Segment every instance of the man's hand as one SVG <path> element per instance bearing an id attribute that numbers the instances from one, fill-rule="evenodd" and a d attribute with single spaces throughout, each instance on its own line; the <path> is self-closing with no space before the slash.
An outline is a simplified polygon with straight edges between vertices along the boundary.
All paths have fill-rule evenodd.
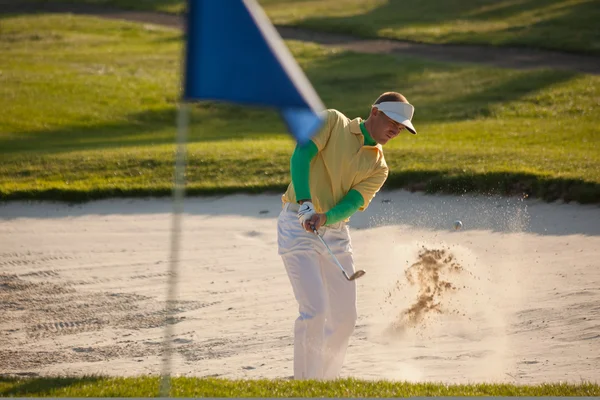
<path id="1" fill-rule="evenodd" d="M 301 225 L 306 229 L 305 224 L 305 222 L 309 221 L 314 214 L 315 216 L 316 210 L 315 212 L 314 205 L 309 201 L 303 201 L 301 205 L 297 214 L 297 218 L 299 219 Z"/>
<path id="2" fill-rule="evenodd" d="M 320 214 L 316 213 L 312 215 L 310 219 L 305 221 L 303 224 L 304 229 L 308 232 L 313 233 L 314 233 L 313 229 L 318 230 L 321 226 L 325 225 L 327 219 L 326 214 Z"/>
<path id="3" fill-rule="evenodd" d="M 326 223 L 327 218 L 325 214 L 317 214 L 314 208 L 314 205 L 309 201 L 303 201 L 298 212 L 297 216 L 302 226 L 306 231 L 310 233 L 314 233 L 312 229 L 317 230 Z"/>

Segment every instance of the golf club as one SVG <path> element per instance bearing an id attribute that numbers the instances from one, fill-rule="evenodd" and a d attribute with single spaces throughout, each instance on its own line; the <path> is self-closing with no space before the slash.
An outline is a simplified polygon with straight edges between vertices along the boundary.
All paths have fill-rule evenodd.
<path id="1" fill-rule="evenodd" d="M 363 270 L 359 270 L 354 273 L 350 276 L 348 275 L 331 250 L 324 240 L 319 234 L 316 229 L 315 230 L 313 226 L 313 231 L 326 248 L 333 259 L 335 263 L 340 269 L 342 272 L 344 276 L 348 281 L 352 281 L 356 279 L 361 277 L 367 273 Z"/>

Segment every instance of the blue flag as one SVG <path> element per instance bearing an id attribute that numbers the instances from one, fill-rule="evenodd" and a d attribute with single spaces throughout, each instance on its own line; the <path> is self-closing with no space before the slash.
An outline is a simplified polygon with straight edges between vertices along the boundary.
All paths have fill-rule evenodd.
<path id="1" fill-rule="evenodd" d="M 187 44 L 183 100 L 215 100 L 243 104 L 273 107 L 279 110 L 291 134 L 301 143 L 306 143 L 324 122 L 320 113 L 324 107 L 318 95 L 262 9 L 255 0 L 189 0 L 188 5 Z"/>

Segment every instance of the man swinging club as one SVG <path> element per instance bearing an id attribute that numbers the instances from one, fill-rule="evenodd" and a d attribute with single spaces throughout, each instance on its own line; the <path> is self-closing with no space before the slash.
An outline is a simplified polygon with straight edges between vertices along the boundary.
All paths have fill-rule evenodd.
<path id="1" fill-rule="evenodd" d="M 360 118 L 350 119 L 337 110 L 325 110 L 326 121 L 322 129 L 304 146 L 297 145 L 290 160 L 291 182 L 282 198 L 283 209 L 278 218 L 278 251 L 283 261 L 299 306 L 299 314 L 294 326 L 294 379 L 334 379 L 338 377 L 343 364 L 349 339 L 354 330 L 357 315 L 356 306 L 356 282 L 345 278 L 339 271 L 341 266 L 349 277 L 354 274 L 351 240 L 346 223 L 357 210 L 365 210 L 388 176 L 388 168 L 384 158 L 382 146 L 405 129 L 417 134 L 411 122 L 414 108 L 403 95 L 395 92 L 385 92 L 375 101 L 366 120 Z"/>

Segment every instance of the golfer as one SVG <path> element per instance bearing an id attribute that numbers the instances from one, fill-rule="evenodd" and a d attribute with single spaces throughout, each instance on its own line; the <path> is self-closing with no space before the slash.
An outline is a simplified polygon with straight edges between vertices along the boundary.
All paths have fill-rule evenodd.
<path id="1" fill-rule="evenodd" d="M 344 361 L 349 339 L 354 330 L 357 317 L 356 302 L 356 283 L 345 279 L 324 246 L 315 235 L 313 228 L 319 232 L 349 276 L 354 273 L 351 239 L 346 223 L 357 210 L 365 210 L 388 176 L 388 168 L 384 158 L 382 146 L 405 129 L 413 134 L 417 133 L 411 122 L 414 108 L 403 95 L 395 92 L 385 92 L 375 101 L 366 120 L 360 118 L 350 119 L 337 110 L 325 110 L 326 122 L 305 146 L 297 145 L 291 158 L 291 183 L 282 198 L 283 209 L 278 218 L 278 251 L 282 258 L 299 306 L 299 314 L 294 326 L 294 379 L 334 379 L 338 377 Z"/>

